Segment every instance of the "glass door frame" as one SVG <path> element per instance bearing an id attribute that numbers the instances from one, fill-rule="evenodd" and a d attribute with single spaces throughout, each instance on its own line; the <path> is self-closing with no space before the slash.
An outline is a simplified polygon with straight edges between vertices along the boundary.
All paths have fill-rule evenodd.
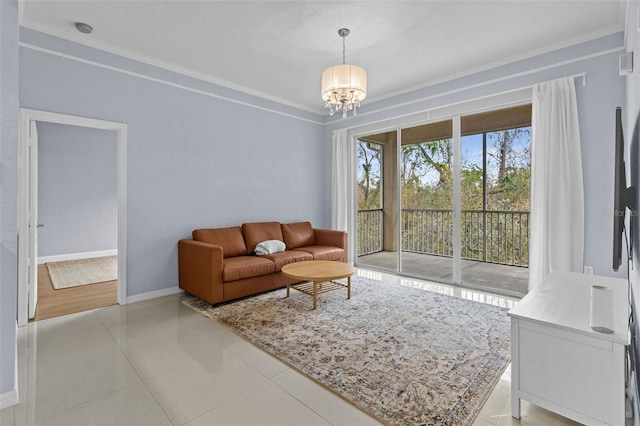
<path id="1" fill-rule="evenodd" d="M 453 180 L 453 207 L 454 213 L 452 282 L 446 284 L 462 286 L 462 245 L 461 212 L 462 208 L 461 185 L 461 120 L 463 116 L 527 104 L 532 102 L 532 91 L 530 87 L 525 87 L 502 93 L 489 95 L 455 104 L 441 106 L 425 111 L 407 115 L 348 129 L 348 136 L 355 145 L 359 137 L 393 131 L 397 131 L 396 162 L 396 188 L 397 196 L 395 201 L 398 212 L 401 212 L 402 203 L 400 189 L 401 183 L 399 179 L 402 143 L 402 130 L 417 126 L 448 120 L 452 120 L 453 158 L 452 172 Z M 397 220 L 397 236 L 398 252 L 395 271 L 386 271 L 408 276 L 402 270 L 402 220 Z M 353 213 L 353 223 L 357 224 L 357 199 Z M 355 194 L 357 198 L 357 183 L 354 179 Z M 354 257 L 354 262 L 357 266 L 357 252 Z M 357 167 L 357 159 L 353 167 Z M 357 233 L 357 225 L 353 231 Z M 357 242 L 358 235 L 353 240 Z M 431 278 L 425 278 L 434 281 L 438 281 Z M 426 279 L 417 276 L 415 278 Z"/>
<path id="2" fill-rule="evenodd" d="M 457 114 L 447 118 L 439 119 L 418 124 L 414 124 L 403 126 L 398 126 L 395 130 L 397 134 L 396 155 L 396 175 L 394 178 L 396 185 L 396 193 L 398 194 L 395 200 L 398 214 L 402 215 L 402 189 L 401 180 L 399 176 L 401 170 L 402 154 L 402 130 L 411 128 L 417 126 L 451 120 L 452 124 L 453 161 L 452 165 L 453 191 L 452 197 L 453 221 L 453 247 L 452 270 L 452 282 L 446 284 L 461 285 L 462 244 L 461 233 L 461 119 L 461 115 Z M 400 274 L 404 272 L 402 268 L 403 265 L 402 260 L 403 255 L 402 246 L 402 229 L 403 223 L 400 217 L 397 221 L 397 239 L 398 255 L 396 267 L 396 272 Z"/>

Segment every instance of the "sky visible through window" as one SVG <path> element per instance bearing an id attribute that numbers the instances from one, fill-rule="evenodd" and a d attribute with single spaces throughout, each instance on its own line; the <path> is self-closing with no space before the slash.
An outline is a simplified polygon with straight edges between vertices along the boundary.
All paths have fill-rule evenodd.
<path id="1" fill-rule="evenodd" d="M 472 135 L 464 136 L 461 138 L 462 170 L 474 167 L 482 168 L 482 134 L 476 134 Z M 515 139 L 513 149 L 517 154 L 527 155 L 530 149 L 531 141 L 530 135 L 524 134 Z M 426 184 L 432 184 L 437 183 L 438 175 L 434 170 L 430 170 L 425 176 L 423 182 Z M 380 172 L 380 161 L 371 161 L 371 173 L 379 176 Z M 364 165 L 363 161 L 358 161 L 358 174 L 361 178 L 364 173 Z M 491 179 L 497 177 L 497 172 L 490 167 L 486 172 Z M 528 167 L 522 161 L 518 161 L 515 165 L 519 167 Z M 491 141 L 489 139 L 487 148 L 491 154 L 493 148 L 489 145 Z M 531 129 L 529 127 L 524 129 Z"/>
<path id="2" fill-rule="evenodd" d="M 520 128 L 486 132 L 486 165 L 483 165 L 483 133 L 468 135 L 461 138 L 461 169 L 463 208 L 474 209 L 483 208 L 483 170 L 486 166 L 487 188 L 487 207 L 506 209 L 528 209 L 530 168 L 531 126 Z M 407 202 L 406 207 L 415 208 L 419 207 L 442 208 L 449 205 L 452 197 L 451 174 L 453 159 L 452 139 L 441 140 L 403 146 L 403 155 L 401 159 L 403 194 L 410 193 L 415 194 L 411 202 Z M 361 194 L 368 209 L 379 205 L 379 201 L 373 201 L 381 196 L 381 183 L 384 178 L 381 174 L 382 159 L 380 145 L 360 142 L 358 148 L 358 180 Z M 437 190 L 441 195 L 435 203 L 424 198 L 429 193 L 434 194 Z"/>
<path id="3" fill-rule="evenodd" d="M 461 165 L 463 170 L 467 170 L 476 167 L 482 170 L 483 158 L 483 139 L 482 134 L 475 134 L 461 137 Z M 531 141 L 530 131 L 519 134 L 514 140 L 512 148 L 513 154 L 509 166 L 512 167 L 528 167 L 530 163 L 525 160 L 529 156 Z M 497 179 L 498 173 L 496 161 L 492 161 L 492 154 L 497 155 L 495 147 L 492 145 L 495 139 L 500 132 L 488 132 L 487 137 L 488 163 L 487 174 L 489 180 Z M 434 169 L 430 169 L 423 178 L 423 183 L 427 185 L 434 185 L 438 183 L 439 175 Z M 359 164 L 359 173 L 363 173 L 362 164 Z M 526 127 L 522 129 L 526 129 L 530 129 L 530 127 Z M 378 168 L 375 172 L 379 172 Z"/>

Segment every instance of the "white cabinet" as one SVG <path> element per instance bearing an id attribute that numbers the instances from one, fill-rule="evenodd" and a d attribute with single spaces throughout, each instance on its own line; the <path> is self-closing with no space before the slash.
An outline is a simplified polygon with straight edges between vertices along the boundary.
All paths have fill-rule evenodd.
<path id="1" fill-rule="evenodd" d="M 512 325 L 512 417 L 520 418 L 520 400 L 524 399 L 542 407 L 587 425 L 625 425 L 625 350 L 628 343 L 628 285 L 627 280 L 574 273 L 552 273 L 509 311 Z M 614 334 L 606 334 L 594 331 L 590 327 L 590 301 L 592 284 L 613 288 Z"/>

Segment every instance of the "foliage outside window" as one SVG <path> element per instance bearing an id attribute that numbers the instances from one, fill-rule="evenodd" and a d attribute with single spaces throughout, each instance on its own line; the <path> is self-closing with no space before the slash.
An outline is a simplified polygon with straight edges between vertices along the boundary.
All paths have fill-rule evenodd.
<path id="1" fill-rule="evenodd" d="M 509 210 L 528 211 L 530 207 L 530 158 L 531 126 L 486 133 L 486 210 Z M 451 138 L 438 140 L 403 145 L 400 176 L 402 192 L 402 208 L 452 209 L 452 184 L 453 150 Z M 482 134 L 463 136 L 461 143 L 462 158 L 461 167 L 462 210 L 483 210 L 484 173 L 482 149 Z M 358 210 L 377 209 L 382 208 L 382 162 L 381 145 L 358 141 Z"/>
<path id="2" fill-rule="evenodd" d="M 382 180 L 381 170 L 382 166 L 382 146 L 378 144 L 362 141 L 358 141 L 358 209 L 363 210 L 378 209 L 382 208 L 382 194 L 381 190 Z"/>
<path id="3" fill-rule="evenodd" d="M 524 126 L 493 131 L 485 131 L 463 136 L 461 140 L 461 181 L 462 215 L 461 222 L 464 240 L 462 249 L 464 258 L 491 262 L 522 265 L 528 265 L 528 212 L 530 208 L 530 166 L 531 126 Z M 403 250 L 448 256 L 452 256 L 453 204 L 453 143 L 451 137 L 402 145 L 399 175 L 401 190 Z M 358 173 L 358 210 L 382 209 L 382 145 L 358 141 L 359 166 Z"/>

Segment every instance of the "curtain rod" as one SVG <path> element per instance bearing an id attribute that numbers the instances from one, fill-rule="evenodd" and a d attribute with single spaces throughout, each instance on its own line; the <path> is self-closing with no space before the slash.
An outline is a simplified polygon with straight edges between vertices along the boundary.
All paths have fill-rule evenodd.
<path id="1" fill-rule="evenodd" d="M 578 78 L 581 77 L 582 79 L 582 87 L 586 87 L 587 83 L 586 82 L 587 72 L 583 72 L 581 73 L 575 74 L 568 77 Z"/>
<path id="2" fill-rule="evenodd" d="M 571 78 L 582 78 L 582 87 L 586 87 L 586 82 L 587 72 L 582 72 L 576 74 L 568 75 L 561 77 L 555 78 L 551 80 L 547 80 L 544 82 L 539 83 L 535 83 L 526 87 L 534 88 L 539 84 L 560 79 Z"/>
<path id="3" fill-rule="evenodd" d="M 563 61 L 553 64 L 546 65 L 504 76 L 461 87 L 443 92 L 434 94 L 398 104 L 389 106 L 372 111 L 362 112 L 358 112 L 358 117 L 360 117 L 375 113 L 379 113 L 387 110 L 394 109 L 412 104 L 461 92 L 497 83 L 519 77 L 534 74 L 543 71 L 548 70 L 609 54 L 622 51 L 625 47 L 617 47 L 602 51 Z M 573 77 L 583 77 L 583 87 L 586 87 L 586 72 L 573 75 Z M 433 82 L 430 86 L 436 86 L 441 83 L 452 81 L 457 79 L 457 78 Z M 525 86 L 520 88 L 532 87 L 534 86 Z M 470 75 L 457 77 L 464 78 Z"/>

